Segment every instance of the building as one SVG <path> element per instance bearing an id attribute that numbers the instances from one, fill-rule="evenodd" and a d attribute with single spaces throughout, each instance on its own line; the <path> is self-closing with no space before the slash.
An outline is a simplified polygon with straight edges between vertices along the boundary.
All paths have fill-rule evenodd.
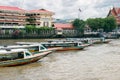
<path id="1" fill-rule="evenodd" d="M 115 18 L 117 22 L 119 28 L 120 26 L 120 8 L 113 7 L 113 9 L 110 9 L 108 14 L 107 17 L 110 16 L 116 17 Z"/>
<path id="2" fill-rule="evenodd" d="M 69 37 L 76 36 L 77 35 L 77 31 L 76 31 L 71 23 L 54 23 L 54 27 L 56 30 L 56 35 L 69 36 Z"/>
<path id="3" fill-rule="evenodd" d="M 54 23 L 54 27 L 58 30 L 60 29 L 63 30 L 68 30 L 69 29 L 70 30 L 74 28 L 72 24 L 70 23 Z"/>
<path id="4" fill-rule="evenodd" d="M 28 15 L 28 20 L 27 18 L 28 24 L 26 25 L 33 25 L 37 27 L 45 27 L 43 26 L 51 27 L 52 26 L 53 18 L 51 17 L 55 14 L 52 12 L 44 9 L 40 9 L 38 10 L 30 10 L 29 13 L 26 14 L 27 17 Z"/>
<path id="5" fill-rule="evenodd" d="M 25 25 L 33 25 L 37 27 L 45 27 L 43 26 L 51 27 L 52 25 L 53 20 L 52 16 L 55 14 L 53 12 L 43 9 L 36 10 L 32 10 L 28 11 L 17 7 L 9 6 L 0 6 L 0 28 L 17 28 L 15 27 L 20 28 L 24 28 Z"/>
<path id="6" fill-rule="evenodd" d="M 16 26 L 23 27 L 25 24 L 26 26 L 26 21 L 25 10 L 21 9 L 17 7 L 7 6 L 0 6 L 0 28 L 13 28 L 18 27 Z"/>

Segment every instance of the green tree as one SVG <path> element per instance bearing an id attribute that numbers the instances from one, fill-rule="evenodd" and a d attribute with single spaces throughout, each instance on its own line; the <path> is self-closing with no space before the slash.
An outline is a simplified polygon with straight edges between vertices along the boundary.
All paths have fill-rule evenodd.
<path id="1" fill-rule="evenodd" d="M 34 33 L 35 30 L 36 32 L 36 27 L 32 25 L 26 25 L 25 28 L 26 32 L 29 33 Z"/>
<path id="2" fill-rule="evenodd" d="M 104 27 L 103 28 L 105 32 L 109 32 L 113 30 L 117 27 L 117 25 L 116 21 L 114 17 L 106 17 L 108 18 L 104 18 Z"/>
<path id="3" fill-rule="evenodd" d="M 55 28 L 51 27 L 47 27 L 46 26 L 42 27 L 36 29 L 43 30 L 53 30 Z"/>
<path id="4" fill-rule="evenodd" d="M 98 29 L 100 25 L 99 19 L 95 19 L 89 18 L 88 20 L 87 18 L 86 24 L 87 22 L 87 26 L 88 24 L 93 31 L 99 30 Z"/>
<path id="5" fill-rule="evenodd" d="M 79 19 L 75 19 L 72 24 L 76 30 L 82 33 L 84 32 L 85 21 L 84 23 L 84 21 Z"/>
<path id="6" fill-rule="evenodd" d="M 102 29 L 106 32 L 109 32 L 116 28 L 116 20 L 112 17 L 109 17 L 105 18 L 97 18 L 89 19 L 91 18 L 87 19 L 86 24 L 90 26 L 90 27 L 93 31 L 97 31 L 98 29 Z"/>

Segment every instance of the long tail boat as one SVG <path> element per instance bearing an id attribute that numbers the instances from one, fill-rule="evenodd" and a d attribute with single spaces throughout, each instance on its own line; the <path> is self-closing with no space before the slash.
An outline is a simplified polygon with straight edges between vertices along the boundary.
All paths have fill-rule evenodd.
<path id="1" fill-rule="evenodd" d="M 26 64 L 32 63 L 37 61 L 47 55 L 53 51 L 38 52 L 32 52 L 32 53 L 26 49 L 2 49 L 4 50 L 0 50 L 0 67 L 9 66 L 16 66 Z"/>
<path id="2" fill-rule="evenodd" d="M 31 52 L 39 52 L 50 51 L 54 51 L 59 48 L 54 48 L 48 49 L 42 45 L 40 44 L 32 44 L 30 45 L 10 45 L 0 46 L 0 49 L 19 49 L 20 48 L 27 49 Z"/>
<path id="3" fill-rule="evenodd" d="M 17 44 L 25 45 L 25 44 L 29 44 L 30 45 L 30 44 L 41 44 L 46 47 L 47 49 L 50 49 L 50 48 L 60 48 L 60 49 L 57 49 L 56 51 L 67 51 L 67 50 L 81 50 L 84 49 L 86 46 L 89 46 L 87 44 L 82 44 L 81 42 L 76 42 L 76 41 L 53 41 L 51 42 L 49 41 L 49 42 L 41 42 L 41 43 L 38 43 L 38 42 L 17 42 Z M 60 47 L 61 47 L 61 48 Z"/>
<path id="4" fill-rule="evenodd" d="M 100 38 L 102 39 L 94 39 L 92 40 L 93 44 L 100 44 L 104 43 L 108 43 L 112 40 L 107 40 L 103 38 L 104 39 Z"/>

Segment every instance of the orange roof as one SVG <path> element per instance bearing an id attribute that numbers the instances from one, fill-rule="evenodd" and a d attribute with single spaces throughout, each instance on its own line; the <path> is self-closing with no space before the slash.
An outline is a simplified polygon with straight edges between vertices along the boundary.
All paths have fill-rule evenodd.
<path id="1" fill-rule="evenodd" d="M 6 10 L 19 11 L 26 11 L 17 7 L 9 6 L 0 6 L 0 10 Z"/>
<path id="2" fill-rule="evenodd" d="M 54 27 L 57 29 L 73 29 L 73 28 L 72 24 L 68 23 L 54 23 Z"/>

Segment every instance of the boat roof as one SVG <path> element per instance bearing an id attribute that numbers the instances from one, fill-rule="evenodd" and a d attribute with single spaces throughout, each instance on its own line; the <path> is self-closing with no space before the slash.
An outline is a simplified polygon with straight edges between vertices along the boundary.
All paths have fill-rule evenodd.
<path id="1" fill-rule="evenodd" d="M 37 44 L 33 44 L 29 45 L 12 45 L 4 46 L 0 46 L 0 49 L 4 49 L 15 48 L 23 48 L 32 47 L 41 46 L 43 45 Z"/>
<path id="2" fill-rule="evenodd" d="M 83 43 L 79 41 L 80 42 L 76 41 L 49 41 L 47 42 L 17 42 L 15 43 L 19 44 L 23 45 L 21 44 L 26 45 L 35 44 L 33 45 L 39 44 L 43 44 L 41 45 L 46 44 L 56 44 L 69 43 Z"/>
<path id="3" fill-rule="evenodd" d="M 27 49 L 2 49 L 1 51 L 0 49 L 0 54 L 8 54 L 17 52 L 21 52 L 28 51 Z"/>

